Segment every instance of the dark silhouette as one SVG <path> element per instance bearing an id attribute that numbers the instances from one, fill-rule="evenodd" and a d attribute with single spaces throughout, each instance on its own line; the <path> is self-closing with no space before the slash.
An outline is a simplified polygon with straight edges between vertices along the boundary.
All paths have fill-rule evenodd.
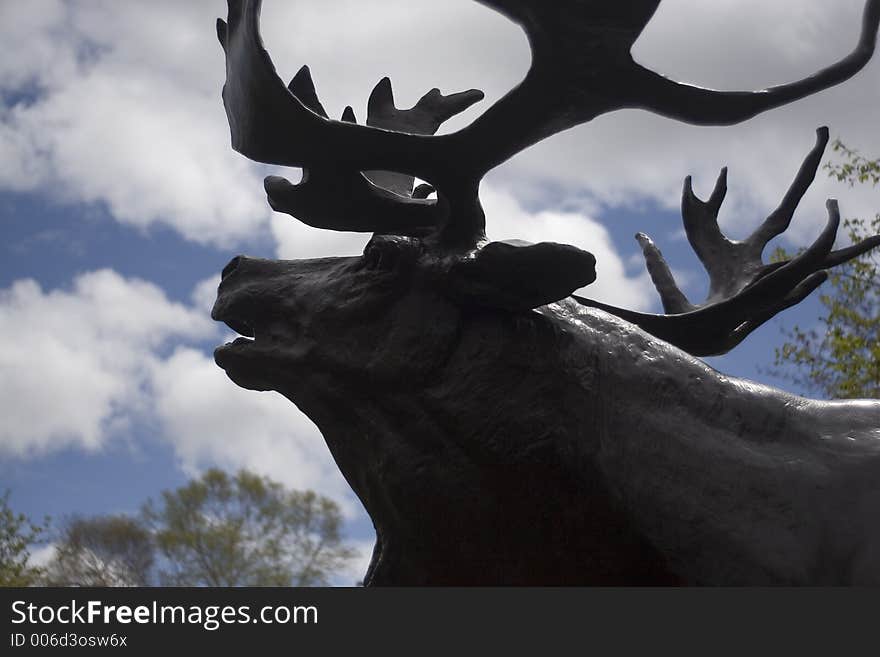
<path id="1" fill-rule="evenodd" d="M 380 81 L 369 100 L 366 125 L 357 125 L 349 107 L 339 122 L 328 119 L 305 66 L 286 87 L 277 75 L 258 35 L 259 0 L 229 0 L 228 22 L 217 21 L 228 69 L 223 95 L 235 150 L 258 161 L 305 168 L 297 186 L 275 176 L 265 179 L 270 205 L 316 227 L 375 232 L 362 257 L 277 262 L 237 256 L 225 269 L 212 316 L 245 336 L 215 351 L 216 362 L 243 388 L 281 391 L 317 423 L 340 468 L 374 520 L 378 540 L 365 584 L 727 584 L 880 582 L 880 539 L 873 520 L 880 506 L 880 405 L 876 402 L 817 402 L 723 376 L 693 356 L 726 352 L 769 318 L 803 299 L 825 279 L 825 271 L 878 245 L 878 237 L 832 252 L 839 223 L 837 204 L 829 201 L 829 224 L 811 247 L 790 261 L 764 265 L 760 254 L 768 241 L 786 229 L 817 168 L 828 137 L 824 128 L 782 203 L 748 240 L 733 243 L 721 234 L 715 218 L 725 193 L 724 172 L 708 202 L 697 198 L 686 180 L 682 209 L 688 237 L 711 277 L 710 298 L 695 306 L 680 292 L 659 252 L 647 236 L 638 236 L 667 314 L 640 314 L 570 295 L 595 279 L 595 258 L 574 247 L 552 243 L 486 242 L 478 182 L 488 170 L 542 138 L 619 108 L 642 108 L 688 122 L 711 125 L 735 123 L 841 82 L 860 70 L 873 54 L 880 15 L 880 0 L 867 1 L 861 39 L 850 56 L 809 78 L 758 92 L 718 92 L 673 82 L 635 63 L 628 51 L 659 5 L 659 0 L 616 2 L 494 0 L 483 2 L 522 25 L 533 49 L 533 64 L 524 81 L 467 127 L 449 135 L 433 136 L 441 122 L 482 98 L 478 90 L 445 96 L 432 89 L 409 111 L 395 108 L 389 80 Z M 414 176 L 430 183 L 413 188 Z"/>

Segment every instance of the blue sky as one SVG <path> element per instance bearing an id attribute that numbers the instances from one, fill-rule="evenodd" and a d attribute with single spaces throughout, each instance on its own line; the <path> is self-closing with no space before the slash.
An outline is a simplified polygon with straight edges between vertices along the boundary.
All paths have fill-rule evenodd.
<path id="1" fill-rule="evenodd" d="M 210 352 L 229 335 L 208 317 L 220 269 L 237 252 L 274 258 L 357 254 L 366 237 L 312 230 L 270 210 L 263 199 L 261 177 L 278 169 L 250 163 L 231 151 L 220 96 L 224 61 L 214 36 L 214 18 L 226 15 L 223 1 L 36 0 L 0 5 L 0 223 L 5 231 L 0 262 L 0 325 L 6 330 L 0 358 L 0 486 L 11 488 L 13 507 L 34 516 L 135 511 L 146 498 L 183 482 L 206 467 L 247 467 L 296 487 L 311 487 L 340 501 L 346 514 L 349 536 L 368 554 L 373 531 L 311 423 L 280 396 L 238 390 L 213 363 Z M 697 193 L 707 197 L 721 165 L 730 165 L 730 191 L 720 221 L 733 237 L 742 237 L 777 205 L 821 125 L 868 154 L 880 153 L 876 114 L 880 93 L 880 65 L 875 61 L 855 79 L 817 96 L 725 130 L 688 127 L 636 112 L 620 112 L 553 138 L 523 153 L 491 174 L 482 188 L 490 237 L 570 242 L 597 254 L 599 278 L 584 294 L 644 311 L 659 309 L 632 235 L 641 229 L 654 237 L 694 300 L 701 299 L 707 282 L 682 233 L 677 207 L 683 176 L 693 173 Z M 333 116 L 350 102 L 360 117 L 374 81 L 390 73 L 400 105 L 409 105 L 434 84 L 446 93 L 477 86 L 488 98 L 448 126 L 455 130 L 518 81 L 528 64 L 527 47 L 517 28 L 475 3 L 390 0 L 371 8 L 350 0 L 265 1 L 265 41 L 283 77 L 309 63 L 322 99 Z M 757 88 L 798 78 L 831 63 L 853 47 L 858 31 L 861 0 L 716 0 L 667 0 L 636 47 L 637 58 L 671 76 L 718 88 Z M 819 309 L 815 296 L 761 328 L 729 356 L 709 360 L 718 370 L 804 392 L 766 374 L 783 325 L 815 323 Z M 846 216 L 874 214 L 878 206 L 876 190 L 846 188 L 819 175 L 782 244 L 792 247 L 810 242 L 824 222 L 824 198 L 838 196 Z"/>

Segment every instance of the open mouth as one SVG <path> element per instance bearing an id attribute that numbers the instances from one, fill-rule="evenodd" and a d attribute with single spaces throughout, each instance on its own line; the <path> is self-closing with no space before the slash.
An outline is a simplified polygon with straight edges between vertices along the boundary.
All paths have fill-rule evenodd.
<path id="1" fill-rule="evenodd" d="M 252 322 L 243 319 L 231 309 L 228 299 L 221 294 L 218 298 L 212 311 L 212 319 L 222 322 L 233 331 L 240 335 L 216 349 L 215 354 L 222 352 L 235 350 L 235 351 L 254 346 L 257 341 L 257 332 Z"/>
<path id="2" fill-rule="evenodd" d="M 218 350 L 246 348 L 254 346 L 257 342 L 257 333 L 252 325 L 238 318 L 223 318 L 214 313 L 214 319 L 222 322 L 239 335 L 232 340 L 217 348 Z"/>
<path id="3" fill-rule="evenodd" d="M 253 321 L 245 315 L 245 309 L 238 307 L 233 307 L 233 299 L 221 296 L 218 300 L 212 312 L 212 318 L 223 323 L 238 335 L 215 350 L 215 355 L 219 352 L 252 357 L 275 350 L 286 341 L 292 342 L 296 334 L 290 324 L 285 324 L 283 330 L 273 323 L 267 318 L 263 318 L 259 321 Z"/>
<path id="4" fill-rule="evenodd" d="M 214 361 L 238 385 L 247 389 L 263 391 L 272 389 L 271 385 L 265 378 L 264 368 L 265 364 L 264 359 L 260 358 L 261 351 L 257 343 L 257 339 L 251 327 L 239 321 L 220 320 L 237 332 L 243 332 L 250 333 L 252 337 L 240 335 L 229 342 L 219 346 L 214 351 Z"/>
<path id="5" fill-rule="evenodd" d="M 248 351 L 254 348 L 257 344 L 255 338 L 240 336 L 234 337 L 234 339 L 219 346 L 215 350 L 215 360 L 222 366 L 221 360 L 230 355 L 235 356 L 243 355 Z"/>
<path id="6" fill-rule="evenodd" d="M 251 345 L 256 342 L 256 332 L 252 326 L 240 320 L 232 319 L 221 320 L 230 328 L 240 335 L 223 346 L 236 346 Z"/>
<path id="7" fill-rule="evenodd" d="M 270 366 L 268 361 L 282 354 L 298 353 L 295 348 L 300 336 L 300 327 L 297 321 L 284 312 L 284 305 L 280 301 L 272 283 L 277 275 L 276 263 L 237 255 L 223 270 L 211 316 L 213 320 L 223 323 L 236 334 L 229 341 L 215 349 L 215 361 L 224 369 L 237 371 L 261 371 Z"/>
<path id="8" fill-rule="evenodd" d="M 234 383 L 244 388 L 259 391 L 276 390 L 280 379 L 278 358 L 279 340 L 273 333 L 270 325 L 241 319 L 243 313 L 241 307 L 234 309 L 230 308 L 230 297 L 220 296 L 212 314 L 213 319 L 224 323 L 239 335 L 214 350 L 214 361 Z"/>

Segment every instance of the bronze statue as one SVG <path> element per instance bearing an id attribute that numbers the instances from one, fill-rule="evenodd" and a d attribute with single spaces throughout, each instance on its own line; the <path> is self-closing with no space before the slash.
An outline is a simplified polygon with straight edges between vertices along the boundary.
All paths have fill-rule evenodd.
<path id="1" fill-rule="evenodd" d="M 733 242 L 720 233 L 716 218 L 727 188 L 724 170 L 707 202 L 697 198 L 686 179 L 681 209 L 688 238 L 711 278 L 709 297 L 699 306 L 684 298 L 660 252 L 646 235 L 637 235 L 666 314 L 637 313 L 571 295 L 596 278 L 594 256 L 570 245 L 486 242 L 478 189 L 485 172 L 541 139 L 619 108 L 641 108 L 694 124 L 731 125 L 838 83 L 858 72 L 873 55 L 880 16 L 880 0 L 867 0 L 860 41 L 850 56 L 809 78 L 758 92 L 719 92 L 674 82 L 634 62 L 629 51 L 661 0 L 481 0 L 523 26 L 532 48 L 533 63 L 524 81 L 469 125 L 453 134 L 434 136 L 441 123 L 483 98 L 476 90 L 445 96 L 433 88 L 411 110 L 396 109 L 389 79 L 380 80 L 369 100 L 366 125 L 358 125 L 349 107 L 338 122 L 327 117 L 306 66 L 285 87 L 258 36 L 260 0 L 230 0 L 228 21 L 217 21 L 228 69 L 223 96 L 235 149 L 253 160 L 305 169 L 299 185 L 271 175 L 264 182 L 271 206 L 317 228 L 375 233 L 361 257 L 282 261 L 237 257 L 225 268 L 213 316 L 245 336 L 217 349 L 215 359 L 235 383 L 253 390 L 276 390 L 298 405 L 320 428 L 337 463 L 373 520 L 378 538 L 365 584 L 843 584 L 880 582 L 880 401 L 820 402 L 718 374 L 694 356 L 727 352 L 758 326 L 811 293 L 835 266 L 880 245 L 880 236 L 833 252 L 840 217 L 836 202 L 828 201 L 828 225 L 808 250 L 786 263 L 763 264 L 761 254 L 768 241 L 785 231 L 815 174 L 829 136 L 825 127 L 779 206 L 747 241 Z"/>

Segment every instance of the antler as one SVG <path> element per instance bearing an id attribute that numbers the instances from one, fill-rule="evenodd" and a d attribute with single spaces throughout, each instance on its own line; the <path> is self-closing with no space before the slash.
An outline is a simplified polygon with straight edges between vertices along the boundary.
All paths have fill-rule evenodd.
<path id="1" fill-rule="evenodd" d="M 477 196 L 478 179 L 463 178 L 455 167 L 457 159 L 445 145 L 448 136 L 435 137 L 417 132 L 434 132 L 441 122 L 483 97 L 476 89 L 446 97 L 432 90 L 411 110 L 396 110 L 390 95 L 390 84 L 380 82 L 372 97 L 370 117 L 366 126 L 356 124 L 350 111 L 340 122 L 329 119 L 318 101 L 308 69 L 301 69 L 288 88 L 283 84 L 263 46 L 259 31 L 260 0 L 228 0 L 228 22 L 217 19 L 217 34 L 226 55 L 226 81 L 222 94 L 230 127 L 233 148 L 249 158 L 267 163 L 304 167 L 304 182 L 297 186 L 274 176 L 265 181 L 272 205 L 320 228 L 417 234 L 443 226 L 441 218 L 454 214 L 462 219 L 445 233 L 446 241 L 473 245 L 483 235 L 484 219 Z M 362 172 L 384 171 L 427 179 L 438 192 L 438 201 L 407 197 L 373 184 Z M 373 173 L 376 179 L 388 183 L 389 177 Z"/>
<path id="2" fill-rule="evenodd" d="M 425 236 L 443 225 L 443 206 L 436 201 L 425 200 L 424 187 L 417 196 L 413 194 L 413 176 L 394 172 L 374 171 L 363 173 L 325 164 L 304 168 L 302 181 L 295 185 L 278 176 L 267 177 L 265 183 L 269 203 L 274 210 L 290 214 L 308 225 L 325 229 L 387 233 L 410 236 Z M 436 88 L 426 94 L 410 109 L 396 109 L 390 80 L 386 76 L 375 86 L 368 103 L 367 125 L 417 134 L 434 134 L 443 122 L 468 108 L 483 97 L 482 91 L 473 90 L 445 96 Z M 288 85 L 289 91 L 307 108 L 326 119 L 328 115 L 319 100 L 308 67 L 304 65 Z M 352 107 L 346 107 L 341 120 L 355 125 L 356 121 Z"/>
<path id="3" fill-rule="evenodd" d="M 473 245 L 484 236 L 484 219 L 477 195 L 479 181 L 489 170 L 525 148 L 553 134 L 617 109 L 640 108 L 692 123 L 715 125 L 735 123 L 837 84 L 862 69 L 874 51 L 880 15 L 880 0 L 866 0 L 861 37 L 855 50 L 843 60 L 804 80 L 756 92 L 724 92 L 694 87 L 669 80 L 635 62 L 629 51 L 660 4 L 660 0 L 632 0 L 616 3 L 575 0 L 479 0 L 523 26 L 532 48 L 532 65 L 524 81 L 469 126 L 448 136 L 419 135 L 411 124 L 377 122 L 363 126 L 329 119 L 319 111 L 303 89 L 288 89 L 278 77 L 259 36 L 258 21 L 261 0 L 229 0 L 228 24 L 218 19 L 218 35 L 226 53 L 227 79 L 223 95 L 232 134 L 232 147 L 253 160 L 328 172 L 306 182 L 317 192 L 307 201 L 293 197 L 290 189 L 273 178 L 267 185 L 276 201 L 302 205 L 317 224 L 354 230 L 382 229 L 418 232 L 443 222 L 438 237 L 447 245 Z M 423 178 L 435 188 L 445 210 L 400 195 L 388 196 L 362 183 L 358 175 L 378 170 Z M 334 211 L 316 209 L 316 199 L 339 191 L 340 185 L 354 189 L 353 196 L 366 206 L 338 205 Z M 374 182 L 402 181 L 374 175 Z M 358 207 L 354 218 L 342 214 Z"/>
<path id="4" fill-rule="evenodd" d="M 722 234 L 718 225 L 718 214 L 726 193 L 727 170 L 723 168 L 708 202 L 702 201 L 694 194 L 690 176 L 685 179 L 682 201 L 682 217 L 688 240 L 709 274 L 710 287 L 707 299 L 701 304 L 692 304 L 678 286 L 661 252 L 647 235 L 639 233 L 636 237 L 642 247 L 649 273 L 660 296 L 666 315 L 637 313 L 577 297 L 582 304 L 600 308 L 635 323 L 647 331 L 696 355 L 713 355 L 729 351 L 754 330 L 783 310 L 800 302 L 828 277 L 824 270 L 855 258 L 880 245 L 880 234 L 843 249 L 831 251 L 841 221 L 837 201 L 827 201 L 828 222 L 818 239 L 800 255 L 787 261 L 764 265 L 761 255 L 767 244 L 789 227 L 798 204 L 814 179 L 829 138 L 828 128 L 817 129 L 817 143 L 807 156 L 780 205 L 748 238 L 742 241 L 730 240 Z"/>

